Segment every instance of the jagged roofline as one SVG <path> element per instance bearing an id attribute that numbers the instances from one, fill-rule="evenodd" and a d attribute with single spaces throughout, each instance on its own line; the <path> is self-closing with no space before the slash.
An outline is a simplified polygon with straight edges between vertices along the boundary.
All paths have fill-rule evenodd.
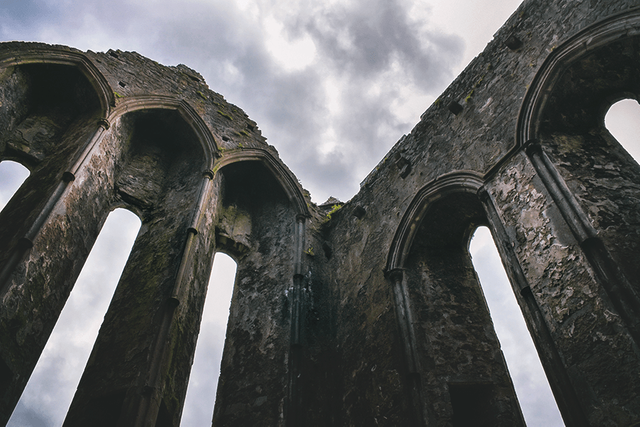
<path id="1" fill-rule="evenodd" d="M 390 272 L 396 269 L 403 268 L 407 257 L 411 249 L 416 234 L 429 209 L 434 202 L 449 194 L 462 192 L 476 195 L 483 184 L 482 174 L 471 171 L 462 171 L 444 175 L 430 182 L 421 189 L 414 198 L 405 212 L 392 242 L 385 272 Z"/>
<path id="2" fill-rule="evenodd" d="M 558 79 L 570 65 L 595 49 L 624 38 L 640 35 L 640 8 L 635 8 L 608 17 L 591 25 L 577 33 L 551 52 L 535 76 L 525 96 L 519 113 L 515 138 L 515 151 L 523 146 L 529 141 L 537 138 L 541 115 Z"/>
<path id="3" fill-rule="evenodd" d="M 269 151 L 257 148 L 245 148 L 238 151 L 225 153 L 224 157 L 220 158 L 213 169 L 215 172 L 225 167 L 239 162 L 252 161 L 260 161 L 267 167 L 279 183 L 287 195 L 287 196 L 295 208 L 297 214 L 310 218 L 310 213 L 305 199 L 299 184 L 296 179 L 280 161 L 274 156 Z"/>
<path id="4" fill-rule="evenodd" d="M 206 163 L 210 169 L 220 168 L 238 161 L 260 161 L 267 166 L 282 186 L 288 197 L 295 207 L 298 214 L 309 217 L 310 213 L 296 179 L 270 152 L 260 149 L 244 149 L 242 153 L 227 153 L 220 162 L 214 166 L 216 158 L 221 156 L 219 147 L 209 129 L 202 119 L 186 101 L 170 96 L 155 95 L 151 96 L 138 96 L 128 97 L 120 102 L 118 106 L 112 109 L 115 104 L 115 96 L 111 87 L 106 79 L 90 60 L 81 52 L 53 46 L 34 46 L 16 56 L 13 52 L 0 53 L 0 68 L 28 64 L 58 64 L 76 67 L 88 80 L 94 89 L 101 105 L 101 118 L 111 122 L 130 112 L 142 110 L 165 109 L 177 111 L 184 120 L 189 124 L 196 134 L 203 148 Z"/>
<path id="5" fill-rule="evenodd" d="M 202 147 L 205 157 L 206 167 L 212 170 L 215 158 L 219 156 L 219 149 L 214 137 L 202 119 L 190 105 L 185 101 L 172 96 L 154 95 L 144 96 L 134 96 L 123 99 L 115 109 L 111 113 L 107 120 L 111 122 L 128 113 L 136 111 L 144 110 L 148 111 L 161 109 L 177 111 L 183 119 L 192 129 L 196 135 Z"/>
<path id="6" fill-rule="evenodd" d="M 77 68 L 87 79 L 93 88 L 100 102 L 101 114 L 101 118 L 105 119 L 109 116 L 111 106 L 115 105 L 115 97 L 111 88 L 107 80 L 97 68 L 83 53 L 52 46 L 32 46 L 27 51 L 21 52 L 17 55 L 13 52 L 0 53 L 0 68 L 30 64 L 54 64 L 71 66 Z"/>

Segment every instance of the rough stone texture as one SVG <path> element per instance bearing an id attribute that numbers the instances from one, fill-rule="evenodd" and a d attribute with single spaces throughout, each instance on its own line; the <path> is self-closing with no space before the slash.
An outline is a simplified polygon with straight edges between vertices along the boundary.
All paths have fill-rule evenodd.
<path id="1" fill-rule="evenodd" d="M 141 218 L 142 226 L 64 425 L 68 426 L 177 426 L 179 422 L 213 258 L 218 250 L 232 255 L 238 264 L 214 417 L 215 425 L 347 426 L 398 425 L 462 426 L 467 424 L 512 426 L 524 423 L 482 293 L 468 254 L 468 241 L 477 225 L 490 227 L 567 426 L 628 426 L 640 423 L 640 266 L 640 220 L 637 207 L 640 196 L 640 168 L 604 128 L 603 114 L 616 99 L 640 96 L 640 1 L 528 1 L 522 4 L 485 49 L 424 114 L 410 134 L 403 136 L 362 184 L 361 191 L 347 204 L 314 205 L 250 118 L 208 88 L 199 74 L 185 66 L 165 67 L 132 52 L 83 53 L 67 47 L 25 43 L 0 43 L 0 160 L 17 160 L 32 173 L 0 215 L 0 423 L 5 422 L 25 385 L 108 213 L 117 207 L 129 208 Z"/>

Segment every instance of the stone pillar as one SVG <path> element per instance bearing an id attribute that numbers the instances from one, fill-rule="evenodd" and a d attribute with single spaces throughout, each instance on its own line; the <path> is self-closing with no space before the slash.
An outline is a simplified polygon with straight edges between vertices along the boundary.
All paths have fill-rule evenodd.
<path id="1" fill-rule="evenodd" d="M 0 277 L 0 295 L 4 305 L 0 317 L 0 414 L 0 423 L 11 414 L 31 374 L 100 230 L 109 212 L 110 194 L 103 185 L 102 164 L 90 164 L 89 159 L 95 154 L 108 123 L 102 120 L 96 130 L 93 120 L 75 125 L 63 138 L 61 144 L 81 149 L 79 155 L 69 158 L 54 155 L 52 159 L 46 159 L 36 168 L 7 208 L 2 213 L 0 224 L 14 224 L 12 229 L 2 225 L 2 242 L 9 242 L 4 248 Z"/>
<path id="2" fill-rule="evenodd" d="M 287 388 L 288 393 L 286 403 L 285 419 L 287 427 L 293 427 L 301 425 L 304 410 L 301 386 L 302 379 L 302 343 L 301 330 L 304 326 L 303 317 L 305 313 L 303 289 L 304 281 L 302 266 L 302 258 L 305 236 L 305 222 L 306 218 L 302 215 L 297 215 L 294 233 L 294 246 L 293 254 L 294 264 L 293 285 L 290 289 L 289 295 L 291 304 L 291 323 L 288 378 Z"/>
<path id="3" fill-rule="evenodd" d="M 593 239 L 587 223 L 581 220 L 581 214 L 562 189 L 563 182 L 553 175 L 553 169 L 545 159 L 545 154 L 533 146 L 527 156 L 522 152 L 517 154 L 485 185 L 504 228 L 507 239 L 496 238 L 503 257 L 510 258 L 505 247 L 509 246 L 516 259 L 509 264 L 518 265 L 524 277 L 517 279 L 518 273 L 509 268 L 511 279 L 521 287 L 520 305 L 530 307 L 524 310 L 530 326 L 535 330 L 538 340 L 554 342 L 557 358 L 544 349 L 546 345 L 537 341 L 542 359 L 555 392 L 562 395 L 558 402 L 568 425 L 601 425 L 608 419 L 617 419 L 619 423 L 630 422 L 625 413 L 637 404 L 634 390 L 640 368 L 637 346 L 625 318 L 624 307 L 614 303 L 616 293 L 602 283 L 604 278 L 593 265 L 591 249 L 584 243 Z M 546 324 L 550 338 L 546 338 L 542 323 Z M 572 397 L 571 388 L 575 391 L 576 398 Z"/>
<path id="4" fill-rule="evenodd" d="M 529 285 L 513 248 L 515 244 L 506 231 L 489 193 L 482 187 L 478 193 L 485 210 L 494 241 L 497 247 L 510 282 L 528 328 L 531 334 L 555 398 L 566 426 L 571 427 L 587 426 L 586 417 L 564 362 L 558 351 L 542 312 Z"/>
<path id="5" fill-rule="evenodd" d="M 396 316 L 404 351 L 406 362 L 407 382 L 410 395 L 410 405 L 413 411 L 413 422 L 418 426 L 423 426 L 428 425 L 427 421 L 428 417 L 426 410 L 427 406 L 424 400 L 425 397 L 422 389 L 421 372 L 418 346 L 416 340 L 411 309 L 409 294 L 404 277 L 404 273 L 402 269 L 394 269 L 387 274 L 392 283 Z"/>
<path id="6" fill-rule="evenodd" d="M 65 422 L 64 426 L 106 425 L 131 426 L 178 426 L 187 385 L 215 250 L 214 218 L 218 187 L 213 181 L 213 173 L 206 171 L 195 204 L 179 193 L 170 193 L 156 213 L 145 218 L 120 281 Z M 184 215 L 185 210 L 191 210 L 192 215 Z"/>

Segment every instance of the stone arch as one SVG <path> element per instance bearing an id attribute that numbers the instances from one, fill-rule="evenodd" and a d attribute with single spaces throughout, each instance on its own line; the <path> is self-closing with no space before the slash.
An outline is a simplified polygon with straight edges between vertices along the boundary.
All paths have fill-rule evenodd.
<path id="1" fill-rule="evenodd" d="M 524 99 L 517 122 L 516 143 L 518 147 L 524 147 L 530 160 L 590 264 L 600 285 L 606 292 L 615 310 L 623 319 L 637 345 L 640 340 L 640 288 L 637 280 L 640 270 L 637 260 L 640 255 L 640 217 L 635 203 L 640 197 L 640 167 L 604 127 L 604 117 L 611 104 L 623 98 L 639 99 L 640 7 L 608 17 L 586 28 L 553 50 L 536 75 Z"/>
<path id="2" fill-rule="evenodd" d="M 14 249 L 16 245 L 29 246 L 49 211 L 68 183 L 73 179 L 78 160 L 90 147 L 106 124 L 103 120 L 108 113 L 113 95 L 104 77 L 82 53 L 66 48 L 35 45 L 17 57 L 4 52 L 0 54 L 0 81 L 5 88 L 0 99 L 0 127 L 2 134 L 0 145 L 0 159 L 10 159 L 18 162 L 29 169 L 31 173 L 26 183 L 24 193 L 19 196 L 19 203 L 14 203 L 3 215 L 2 224 L 13 224 L 10 228 L 0 226 L 0 239 L 10 243 L 2 249 Z M 0 253 L 0 258 L 9 267 L 0 272 L 0 283 L 6 280 L 7 269 L 11 269 L 15 262 L 10 253 Z"/>
<path id="3" fill-rule="evenodd" d="M 12 55 L 11 43 L 7 43 L 5 53 L 0 53 L 0 68 L 4 68 L 15 67 L 30 64 L 48 64 L 68 66 L 77 69 L 89 82 L 98 98 L 100 105 L 100 118 L 106 118 L 109 114 L 111 106 L 115 105 L 115 97 L 109 84 L 103 75 L 93 63 L 83 53 L 70 48 L 39 45 L 35 43 L 26 51 L 21 51 L 19 56 Z"/>
<path id="4" fill-rule="evenodd" d="M 109 116 L 109 122 L 116 120 L 126 114 L 141 110 L 175 110 L 191 128 L 201 145 L 207 169 L 213 169 L 215 159 L 220 156 L 218 144 L 204 121 L 188 102 L 171 96 L 155 95 L 141 96 L 129 97 L 125 99 L 115 107 Z"/>
<path id="5" fill-rule="evenodd" d="M 295 315 L 291 315 L 291 305 L 295 305 L 295 297 L 300 280 L 301 239 L 304 235 L 304 218 L 296 198 L 291 198 L 291 188 L 288 174 L 278 174 L 278 161 L 262 150 L 242 150 L 235 152 L 225 152 L 214 170 L 219 191 L 216 226 L 216 246 L 234 258 L 237 263 L 236 279 L 232 299 L 214 413 L 214 423 L 234 425 L 242 425 L 249 421 L 249 406 L 257 404 L 269 409 L 264 412 L 266 424 L 278 424 L 280 408 L 290 404 L 288 400 L 291 384 L 285 387 L 283 381 L 294 370 L 290 348 L 296 339 L 290 335 L 296 323 Z M 268 360 L 279 360 L 278 367 L 265 371 L 260 368 Z M 238 402 L 245 402 L 246 410 L 237 410 Z M 252 381 L 234 381 L 239 377 L 251 377 Z M 261 384 L 257 390 L 254 384 Z"/>
<path id="6" fill-rule="evenodd" d="M 198 199 L 198 193 L 193 191 L 203 184 L 203 173 L 209 170 L 211 154 L 206 144 L 191 124 L 185 120 L 179 109 L 157 108 L 141 108 L 130 111 L 114 119 L 112 127 L 105 137 L 107 148 L 112 140 L 115 144 L 113 149 L 117 152 L 114 181 L 115 190 L 125 202 L 130 202 L 139 210 L 152 209 L 157 205 L 161 207 L 164 203 L 159 200 L 167 196 L 166 191 L 178 186 L 184 194 L 185 202 Z M 196 205 L 187 209 L 194 210 Z"/>
<path id="7" fill-rule="evenodd" d="M 249 148 L 227 153 L 216 163 L 215 168 L 217 170 L 234 163 L 245 161 L 256 161 L 262 163 L 271 173 L 278 182 L 295 208 L 297 214 L 309 217 L 310 212 L 298 181 L 283 163 L 267 150 L 255 148 Z"/>
<path id="8" fill-rule="evenodd" d="M 516 146 L 522 146 L 529 141 L 537 138 L 540 128 L 543 112 L 546 108 L 552 94 L 563 74 L 572 66 L 595 51 L 612 45 L 621 40 L 632 40 L 640 36 L 640 8 L 636 8 L 606 18 L 581 31 L 554 49 L 536 74 L 525 96 L 518 118 L 516 134 Z M 612 82 L 595 81 L 593 77 L 580 83 L 591 85 L 604 84 L 596 93 L 598 97 L 602 98 L 602 88 L 606 91 L 606 101 L 598 107 L 598 112 L 603 118 L 607 108 L 616 101 L 625 98 L 625 94 L 630 95 L 633 99 L 638 97 L 637 89 L 628 89 L 617 88 L 611 93 Z M 630 75 L 630 80 L 625 81 L 626 85 L 633 81 L 634 76 Z M 583 87 L 585 93 L 587 88 Z"/>
<path id="9" fill-rule="evenodd" d="M 402 219 L 393 241 L 387 264 L 388 275 L 393 283 L 396 313 L 405 353 L 408 387 L 413 407 L 416 425 L 451 423 L 464 426 L 468 422 L 491 425 L 525 425 L 483 294 L 467 248 L 473 232 L 480 225 L 491 226 L 478 191 L 482 186 L 482 180 L 476 173 L 460 172 L 443 176 L 422 188 L 411 202 Z M 448 406 L 432 406 L 428 403 L 448 395 Z"/>
<path id="10" fill-rule="evenodd" d="M 475 172 L 457 172 L 442 176 L 422 188 L 416 195 L 405 212 L 392 242 L 386 266 L 386 271 L 392 271 L 403 267 L 418 229 L 425 217 L 426 212 L 433 202 L 451 193 L 460 192 L 475 194 L 481 188 L 483 183 L 481 175 Z"/>

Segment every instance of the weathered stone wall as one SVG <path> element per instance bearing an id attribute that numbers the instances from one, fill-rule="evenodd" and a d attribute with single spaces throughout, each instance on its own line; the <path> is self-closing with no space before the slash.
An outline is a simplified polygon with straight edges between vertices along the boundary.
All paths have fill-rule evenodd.
<path id="1" fill-rule="evenodd" d="M 376 421 L 390 426 L 408 423 L 408 418 L 392 419 L 395 410 L 407 414 L 399 402 L 411 401 L 411 394 L 398 385 L 414 382 L 400 351 L 403 333 L 395 316 L 387 314 L 401 306 L 393 296 L 394 279 L 383 276 L 383 267 L 409 269 L 407 262 L 390 263 L 388 257 L 402 231 L 402 216 L 409 217 L 420 190 L 461 174 L 477 179 L 488 192 L 488 202 L 498 210 L 489 222 L 494 236 L 498 235 L 505 264 L 512 266 L 510 275 L 547 370 L 567 425 L 625 425 L 638 418 L 638 391 L 630 384 L 637 383 L 638 353 L 634 329 L 638 311 L 625 305 L 628 288 L 637 286 L 637 234 L 636 210 L 629 205 L 636 203 L 638 166 L 608 136 L 612 148 L 584 149 L 581 162 L 555 157 L 553 146 L 540 138 L 540 143 L 581 203 L 581 193 L 596 201 L 581 206 L 588 215 L 613 217 L 605 226 L 593 224 L 598 240 L 606 249 L 589 250 L 590 240 L 581 239 L 543 183 L 522 148 L 529 140 L 517 140 L 526 95 L 543 76 L 543 65 L 562 55 L 562 45 L 582 29 L 638 2 L 525 2 L 496 35 L 492 43 L 438 99 L 408 136 L 402 138 L 365 181 L 361 191 L 332 218 L 329 232 L 323 237 L 334 251 L 325 281 L 339 305 L 326 308 L 334 314 L 342 393 L 343 425 L 371 425 Z M 602 129 L 604 111 L 621 95 L 637 97 L 637 75 L 627 78 L 624 93 L 617 75 L 627 76 L 637 58 L 637 22 L 619 31 L 617 37 L 631 37 L 622 50 L 624 58 L 590 68 L 593 74 L 572 81 L 577 92 L 590 93 L 586 79 L 596 79 L 609 98 L 599 97 L 598 116 L 589 115 L 590 127 L 581 127 L 585 135 L 595 125 Z M 426 349 L 432 341 L 418 334 L 420 298 L 410 292 L 422 279 L 422 293 L 435 283 L 427 277 L 413 277 L 410 269 L 404 275 L 409 288 L 416 354 L 434 356 Z M 450 411 L 447 393 L 438 398 L 426 399 L 427 414 Z M 628 274 L 605 283 L 611 275 L 600 267 L 598 252 Z M 433 365 L 421 366 L 421 384 L 428 389 L 435 370 Z M 608 181 L 593 182 L 599 168 L 614 169 L 616 176 Z M 415 245 L 424 244 L 419 233 L 406 233 L 416 240 L 399 250 L 398 258 Z M 599 395 L 620 380 L 620 395 Z M 564 99 L 576 111 L 586 107 L 584 100 Z M 584 167 L 584 183 L 578 184 L 573 168 Z M 423 211 L 416 208 L 416 219 L 406 226 L 419 227 Z M 359 206 L 367 211 L 362 220 L 353 215 Z M 434 305 L 440 296 L 432 296 L 423 300 Z M 554 110 L 550 100 L 547 114 L 568 112 Z M 550 89 L 567 87 L 561 79 Z M 518 39 L 513 48 L 508 47 L 511 35 Z M 613 367 L 605 359 L 625 361 Z M 454 329 L 444 333 L 455 341 Z M 613 151 L 617 161 L 605 158 Z M 536 124 L 546 117 L 540 112 Z M 460 221 L 469 227 L 474 221 Z M 592 41 L 585 35 L 584 46 Z M 434 315 L 447 313 L 440 308 Z M 574 156 L 574 150 L 562 150 Z"/>
<path id="2" fill-rule="evenodd" d="M 0 215 L 0 403 L 4 422 L 17 401 L 109 210 L 124 206 L 139 215 L 143 224 L 64 425 L 178 425 L 214 254 L 222 250 L 234 257 L 238 265 L 214 417 L 215 425 L 349 426 L 396 425 L 520 425 L 524 423 L 467 247 L 475 227 L 486 224 L 492 232 L 567 426 L 625 426 L 640 422 L 640 303 L 639 290 L 640 222 L 637 211 L 640 168 L 602 126 L 605 111 L 615 99 L 640 96 L 640 1 L 526 1 L 521 5 L 485 49 L 422 116 L 416 127 L 399 141 L 363 183 L 360 193 L 339 208 L 313 205 L 250 118 L 207 87 L 200 74 L 184 66 L 165 67 L 132 52 L 83 53 L 66 47 L 16 43 L 0 43 L 0 160 L 14 159 L 28 166 L 32 174 Z"/>
<path id="3" fill-rule="evenodd" d="M 238 259 L 238 285 L 231 313 L 248 311 L 251 321 L 241 314 L 232 318 L 227 345 L 238 354 L 245 353 L 242 366 L 234 362 L 225 375 L 236 379 L 240 370 L 252 381 L 266 375 L 257 389 L 254 382 L 236 392 L 226 393 L 232 400 L 219 414 L 233 424 L 234 414 L 282 423 L 287 389 L 290 319 L 287 290 L 293 286 L 296 218 L 307 211 L 301 187 L 244 113 L 207 88 L 200 75 L 184 66 L 164 67 L 132 52 L 82 53 L 72 49 L 38 44 L 9 43 L 1 45 L 2 79 L 2 159 L 14 159 L 28 166 L 33 173 L 2 213 L 2 284 L 1 367 L 3 422 L 8 418 L 30 374 L 109 211 L 122 206 L 140 215 L 142 225 L 64 425 L 112 425 L 117 424 L 178 425 L 215 250 L 227 251 Z M 225 212 L 237 205 L 248 214 L 248 230 L 225 233 Z M 257 394 L 249 407 L 258 408 L 264 415 L 237 405 L 246 401 L 246 394 Z M 254 181 L 264 182 L 264 187 L 255 187 Z M 38 64 L 46 56 L 49 64 Z M 241 383 L 228 382 L 231 388 Z"/>
<path id="4" fill-rule="evenodd" d="M 250 162 L 229 166 L 223 169 L 223 205 L 226 212 L 235 217 L 233 234 L 243 236 L 244 254 L 235 254 L 237 261 L 236 281 L 233 293 L 214 416 L 214 423 L 222 425 L 248 425 L 255 422 L 255 413 L 259 412 L 263 423 L 267 425 L 284 425 L 284 409 L 288 389 L 284 385 L 288 376 L 287 362 L 289 357 L 291 318 L 288 295 L 292 290 L 294 270 L 292 250 L 296 215 L 281 187 L 262 165 Z M 273 260 L 278 260 L 277 266 L 273 266 Z"/>

